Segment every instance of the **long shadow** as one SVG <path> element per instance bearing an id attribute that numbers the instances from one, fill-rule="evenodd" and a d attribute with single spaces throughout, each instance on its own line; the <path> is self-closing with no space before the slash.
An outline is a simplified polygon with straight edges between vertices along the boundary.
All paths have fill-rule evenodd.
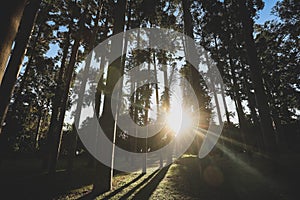
<path id="1" fill-rule="evenodd" d="M 149 199 L 150 197 L 153 193 L 159 184 L 163 179 L 168 171 L 168 170 L 170 166 L 169 166 L 162 169 L 157 173 L 155 177 L 151 179 L 151 181 L 142 188 L 134 195 L 133 199 L 139 200 L 142 199 Z"/>
<path id="2" fill-rule="evenodd" d="M 148 181 L 153 177 L 156 175 L 159 170 L 156 170 L 141 182 L 137 185 L 124 195 L 119 199 L 122 200 L 128 199 L 128 197 L 129 197 L 137 190 Z"/>
<path id="3" fill-rule="evenodd" d="M 135 178 L 121 187 L 111 192 L 111 193 L 104 197 L 104 199 L 109 199 L 111 198 L 120 192 L 124 189 L 132 184 L 137 181 L 145 175 L 146 174 L 141 174 Z"/>
<path id="4" fill-rule="evenodd" d="M 104 199 L 106 200 L 110 199 L 123 190 L 127 187 L 129 186 L 140 179 L 144 176 L 145 176 L 145 174 L 141 174 L 135 178 L 121 187 L 113 191 L 107 195 L 100 199 Z M 77 199 L 80 200 L 89 200 L 97 198 L 100 195 L 95 194 L 92 192 L 90 192 L 79 198 Z M 135 187 L 136 189 L 138 188 L 146 182 L 152 177 L 153 177 L 158 170 L 155 171 L 140 183 Z M 127 195 L 129 196 L 133 193 L 131 193 Z M 131 191 L 135 189 L 133 187 L 133 189 Z"/>

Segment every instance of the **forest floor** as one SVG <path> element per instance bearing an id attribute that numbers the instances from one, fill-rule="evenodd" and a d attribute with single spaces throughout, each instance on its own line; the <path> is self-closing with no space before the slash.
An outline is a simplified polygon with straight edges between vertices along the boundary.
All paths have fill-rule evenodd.
<path id="1" fill-rule="evenodd" d="M 169 200 L 186 199 L 221 200 L 236 200 L 240 199 L 245 200 L 296 200 L 300 199 L 299 189 L 300 167 L 300 154 L 287 154 L 280 157 L 278 164 L 271 164 L 260 157 L 255 155 L 250 158 L 245 154 L 240 153 L 235 155 L 226 156 L 214 155 L 201 160 L 194 156 L 186 155 L 176 161 L 171 165 L 160 170 L 151 168 L 146 175 L 138 172 L 128 174 L 124 173 L 117 174 L 114 178 L 112 191 L 96 196 L 91 193 L 93 177 L 93 171 L 80 166 L 71 176 L 64 172 L 64 170 L 59 170 L 54 177 L 50 177 L 43 173 L 34 174 L 20 170 L 19 173 L 13 173 L 13 163 L 10 163 L 11 171 L 4 173 L 3 166 L 0 169 L 0 199 L 136 199 L 140 200 L 149 199 L 165 199 Z"/>

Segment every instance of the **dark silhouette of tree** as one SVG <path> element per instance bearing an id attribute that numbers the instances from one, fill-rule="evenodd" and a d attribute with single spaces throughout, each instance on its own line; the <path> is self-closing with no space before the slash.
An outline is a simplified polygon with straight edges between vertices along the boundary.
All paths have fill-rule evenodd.
<path id="1" fill-rule="evenodd" d="M 103 104 L 103 112 L 99 120 L 101 125 L 103 129 L 110 141 L 114 141 L 114 138 L 116 133 L 114 129 L 114 123 L 116 123 L 110 109 L 111 109 L 111 98 L 112 92 L 118 80 L 123 74 L 123 68 L 121 62 L 121 57 L 111 63 L 108 69 L 105 90 L 106 91 Z M 112 181 L 113 169 L 107 166 L 102 163 L 98 162 L 96 168 L 96 172 L 95 179 L 93 187 L 93 192 L 96 194 L 102 193 L 111 189 L 112 185 Z M 119 0 L 114 4 L 113 19 L 114 17 L 113 30 L 113 34 L 117 34 L 124 31 L 125 21 L 125 16 L 127 1 Z M 111 149 L 107 149 L 105 153 L 111 156 L 111 163 L 113 163 L 113 146 L 112 144 Z M 120 48 L 112 51 L 118 52 L 118 50 L 122 49 L 122 43 L 120 44 L 116 44 L 116 48 Z"/>
<path id="2" fill-rule="evenodd" d="M 0 18 L 3 24 L 0 26 L 2 26 L 0 34 L 0 53 L 1 51 L 0 60 L 0 84 L 1 84 L 6 67 L 7 61 L 10 55 L 11 50 L 13 42 L 17 33 L 19 26 L 23 13 L 24 10 L 26 6 L 27 0 L 15 0 L 17 1 L 13 1 L 7 2 L 6 6 L 2 6 L 0 12 L 1 13 Z"/>
<path id="3" fill-rule="evenodd" d="M 0 100 L 1 104 L 0 105 L 0 135 L 1 133 L 1 128 L 5 118 L 7 111 L 10 99 L 12 95 L 21 67 L 25 54 L 28 41 L 34 26 L 35 21 L 41 0 L 33 0 L 26 6 L 20 25 L 19 30 L 15 39 L 14 49 L 13 50 L 6 69 L 0 88 L 0 93 L 5 95 L 1 95 Z"/>

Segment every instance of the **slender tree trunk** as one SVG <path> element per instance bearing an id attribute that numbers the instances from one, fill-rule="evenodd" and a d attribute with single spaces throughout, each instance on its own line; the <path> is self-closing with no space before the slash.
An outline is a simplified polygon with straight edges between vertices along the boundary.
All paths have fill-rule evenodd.
<path id="1" fill-rule="evenodd" d="M 78 51 L 80 44 L 80 38 L 76 38 L 72 47 L 70 61 L 65 73 L 65 80 L 63 85 L 63 89 L 62 93 L 63 95 L 60 102 L 60 107 L 57 118 L 56 119 L 53 124 L 50 124 L 50 128 L 48 134 L 52 141 L 51 142 L 49 158 L 49 169 L 48 173 L 51 174 L 55 173 L 57 161 L 59 156 L 60 149 L 61 143 L 63 123 L 65 115 L 67 105 L 69 90 L 71 85 L 71 81 L 74 73 L 74 68 L 76 61 Z"/>
<path id="2" fill-rule="evenodd" d="M 225 110 L 226 118 L 229 125 L 230 123 L 230 118 L 229 114 L 228 109 L 225 98 L 224 86 L 223 84 L 219 84 L 221 85 L 220 90 L 221 90 L 221 94 Z M 219 50 L 216 36 L 214 34 L 214 39 L 215 47 L 217 54 L 218 57 L 219 55 Z M 206 58 L 208 57 L 206 53 L 205 56 L 206 54 Z M 220 119 L 219 117 L 219 122 L 221 122 Z"/>
<path id="3" fill-rule="evenodd" d="M 195 47 L 195 43 L 193 42 L 190 43 L 191 40 L 185 40 L 185 38 L 183 39 L 185 56 L 189 61 L 193 55 L 193 59 L 198 59 L 195 66 L 193 66 L 189 63 L 187 61 L 188 73 L 188 79 L 194 91 L 197 96 L 199 106 L 199 110 L 200 110 L 201 99 L 200 79 L 200 75 L 197 69 L 200 62 L 200 58 L 199 60 L 198 55 L 191 51 L 191 49 L 196 49 Z M 194 40 L 193 27 L 193 22 L 191 12 L 190 13 L 191 1 L 189 0 L 182 0 L 181 2 L 183 11 L 184 31 L 184 33 L 192 39 Z M 200 112 L 202 115 L 201 111 Z"/>
<path id="4" fill-rule="evenodd" d="M 104 101 L 103 112 L 100 118 L 100 122 L 101 126 L 109 139 L 113 143 L 110 149 L 105 150 L 105 154 L 106 153 L 111 156 L 111 167 L 106 166 L 102 163 L 98 162 L 96 166 L 96 171 L 94 183 L 93 188 L 93 193 L 98 194 L 111 190 L 112 186 L 113 166 L 114 154 L 113 156 L 114 140 L 116 131 L 115 126 L 115 122 L 111 112 L 111 97 L 113 89 L 119 79 L 123 73 L 122 65 L 120 57 L 111 63 L 108 69 L 106 85 L 106 89 L 107 93 L 105 94 Z M 117 34 L 124 31 L 126 6 L 127 0 L 120 0 L 115 4 L 114 17 L 114 21 L 113 34 Z M 120 43 L 116 45 L 120 49 L 112 49 L 112 52 L 116 53 L 120 52 L 119 56 L 121 56 L 123 43 L 122 41 L 116 41 Z"/>
<path id="5" fill-rule="evenodd" d="M 155 97 L 157 113 L 157 117 L 156 115 L 158 122 L 160 119 L 160 113 L 159 96 L 158 80 L 157 73 L 157 69 L 156 62 L 155 51 L 153 51 L 153 59 L 154 71 L 155 83 L 156 81 L 155 88 Z M 159 156 L 160 162 L 160 168 L 163 168 L 163 157 L 161 151 L 160 152 Z"/>
<path id="6" fill-rule="evenodd" d="M 147 171 L 147 161 L 148 145 L 148 128 L 147 131 L 147 136 L 144 140 L 144 158 L 143 169 L 143 173 L 146 173 Z M 146 99 L 145 106 L 145 111 L 144 122 L 144 126 L 147 126 L 149 122 L 149 117 L 150 101 L 150 96 Z M 148 69 L 148 76 L 150 79 L 151 73 L 151 63 L 149 58 Z M 146 89 L 148 93 L 150 89 L 150 84 L 147 84 L 147 88 Z"/>
<path id="7" fill-rule="evenodd" d="M 225 110 L 226 117 L 227 123 L 227 125 L 229 129 L 228 134 L 229 144 L 232 149 L 234 145 L 233 142 L 233 137 L 232 133 L 230 129 L 232 126 L 232 124 L 230 120 L 230 117 L 227 105 L 225 95 L 224 86 L 225 85 L 221 84 L 221 94 L 223 103 Z"/>
<path id="8" fill-rule="evenodd" d="M 32 54 L 28 56 L 28 60 L 26 65 L 25 70 L 21 78 L 20 82 L 20 86 L 17 88 L 15 88 L 14 93 L 17 93 L 17 96 L 23 91 L 27 82 L 28 78 L 29 77 L 32 70 L 33 70 L 32 65 L 35 57 L 34 53 L 32 53 Z M 42 32 L 42 29 L 39 27 L 37 27 L 37 33 L 32 43 L 33 43 L 32 47 L 31 48 L 33 52 L 36 50 L 37 44 Z"/>
<path id="9" fill-rule="evenodd" d="M 275 156 L 277 152 L 277 148 L 275 138 L 275 133 L 273 128 L 271 116 L 266 94 L 262 78 L 262 68 L 260 63 L 258 59 L 257 52 L 253 36 L 253 21 L 250 17 L 249 11 L 246 5 L 246 1 L 242 0 L 239 0 L 240 11 L 241 9 L 240 15 L 243 27 L 244 35 L 245 46 L 247 53 L 248 59 L 248 63 L 250 67 L 250 75 L 253 83 L 258 110 L 261 121 L 261 126 L 266 147 L 267 150 L 271 157 Z"/>
<path id="10" fill-rule="evenodd" d="M 96 92 L 95 97 L 95 114 L 98 120 L 99 120 L 100 114 L 100 110 L 102 102 L 101 100 L 102 94 L 103 89 L 104 91 L 104 86 L 103 73 L 99 80 L 97 84 Z M 93 167 L 95 167 L 97 162 L 97 161 L 93 156 L 89 154 L 89 159 L 88 166 Z M 99 71 L 105 70 L 104 69 L 106 62 L 105 57 L 106 56 L 102 55 L 100 61 Z M 96 139 L 95 144 L 99 143 L 98 142 Z"/>
<path id="11" fill-rule="evenodd" d="M 203 108 L 203 104 L 201 94 L 202 96 L 201 84 L 200 80 L 201 76 L 199 73 L 198 68 L 200 61 L 199 55 L 191 50 L 195 50 L 196 49 L 194 41 L 189 40 L 185 40 L 185 38 L 183 38 L 184 50 L 185 56 L 187 60 L 193 59 L 193 60 L 197 59 L 194 66 L 187 62 L 188 72 L 187 77 L 197 97 L 198 105 L 198 109 L 200 113 L 200 116 L 207 116 L 207 114 Z M 185 34 L 194 40 L 193 23 L 192 15 L 190 11 L 191 7 L 191 0 L 181 0 L 182 7 L 183 11 L 184 31 Z M 196 135 L 195 140 L 197 151 L 200 150 L 202 142 L 202 137 Z M 204 128 L 204 129 L 208 127 L 205 119 L 201 119 L 199 123 L 200 128 Z M 187 98 L 188 99 L 189 95 L 190 94 L 184 94 Z"/>
<path id="12" fill-rule="evenodd" d="M 43 107 L 40 107 L 39 109 L 39 113 L 37 123 L 35 134 L 35 144 L 34 146 L 37 151 L 39 147 L 40 129 L 42 123 L 43 111 Z"/>
<path id="13" fill-rule="evenodd" d="M 13 0 L 11 1 L 6 1 L 0 8 L 0 22 L 1 20 L 0 42 L 0 86 L 2 83 L 2 81 L 6 67 L 7 61 L 10 55 L 13 42 L 17 33 L 19 26 L 26 4 L 29 0 Z M 1 96 L 4 95 L 5 94 L 1 94 Z"/>
<path id="14" fill-rule="evenodd" d="M 270 105 L 271 117 L 272 117 L 272 121 L 274 124 L 274 130 L 275 134 L 276 144 L 278 147 L 278 151 L 280 147 L 279 141 L 280 143 L 279 137 L 281 134 L 281 125 L 279 117 L 280 115 L 278 111 L 279 109 L 277 108 L 276 110 L 276 107 L 272 109 Z M 275 106 L 274 98 L 275 100 L 276 98 L 272 93 L 270 89 L 271 88 L 269 84 L 264 81 L 266 90 L 266 93 L 268 100 L 269 103 Z M 281 105 L 281 108 L 286 107 L 283 105 Z M 286 110 L 288 110 L 287 108 Z"/>
<path id="15" fill-rule="evenodd" d="M 1 133 L 1 127 L 4 122 L 5 118 L 8 108 L 11 96 L 12 96 L 14 89 L 22 64 L 26 51 L 27 44 L 34 26 L 35 21 L 38 11 L 41 0 L 33 0 L 26 6 L 20 25 L 19 30 L 15 39 L 14 50 L 13 48 L 12 54 L 8 63 L 0 88 L 0 94 L 6 94 L 4 95 L 0 95 L 0 135 Z"/>
<path id="16" fill-rule="evenodd" d="M 101 98 L 103 89 L 104 85 L 103 87 L 104 82 L 103 77 L 103 73 L 102 76 L 100 78 L 98 84 L 97 82 L 97 87 L 95 97 L 95 112 L 98 119 L 99 119 L 101 103 Z M 106 62 L 105 58 L 106 59 L 104 55 L 101 55 L 99 70 L 100 71 L 104 70 L 104 69 Z M 105 25 L 105 29 L 104 34 L 107 38 L 109 30 L 108 26 L 108 22 L 106 20 Z M 105 37 L 104 39 L 106 39 Z"/>
<path id="17" fill-rule="evenodd" d="M 241 131 L 241 136 L 244 147 L 242 148 L 247 149 L 247 142 L 245 134 L 247 133 L 247 126 L 245 116 L 243 109 L 241 97 L 239 93 L 239 87 L 237 82 L 235 70 L 233 65 L 233 61 L 230 55 L 229 56 L 229 62 L 231 74 L 232 82 L 233 80 L 233 87 L 235 103 L 237 111 L 238 116 L 239 124 Z"/>
<path id="18" fill-rule="evenodd" d="M 260 128 L 260 123 L 259 119 L 257 115 L 256 108 L 256 103 L 255 96 L 250 90 L 251 87 L 249 82 L 246 79 L 247 75 L 245 71 L 245 66 L 241 67 L 243 68 L 242 72 L 244 77 L 245 77 L 246 81 L 244 83 L 245 88 L 248 99 L 248 106 L 250 110 L 250 114 L 253 122 L 254 129 L 254 133 L 250 133 L 253 134 L 256 140 L 256 143 L 257 149 L 261 151 L 262 152 L 264 151 L 264 147 L 262 135 Z"/>
<path id="19" fill-rule="evenodd" d="M 49 141 L 49 153 L 48 174 L 54 174 L 56 170 L 56 166 L 59 155 L 63 131 L 62 131 L 65 114 L 67 106 L 69 92 L 71 85 L 72 79 L 74 72 L 74 68 L 76 63 L 78 51 L 82 38 L 82 34 L 84 23 L 84 18 L 83 18 L 86 14 L 86 10 L 85 10 L 78 22 L 79 31 L 78 35 L 75 36 L 74 43 L 72 47 L 71 54 L 68 66 L 66 67 L 64 75 L 62 77 L 62 73 L 65 67 L 61 67 L 58 81 L 62 83 L 61 84 L 62 88 L 60 89 L 60 85 L 58 84 L 57 92 L 55 99 L 56 100 L 53 112 L 51 117 L 51 121 L 50 126 L 48 133 Z M 71 29 L 70 29 L 67 35 L 71 34 Z M 69 37 L 67 37 L 67 45 L 69 41 Z M 68 48 L 63 50 L 67 50 L 65 51 L 68 52 Z M 68 47 L 68 45 L 64 46 Z M 65 59 L 65 57 L 62 58 Z"/>
<path id="20" fill-rule="evenodd" d="M 224 106 L 225 109 L 226 119 L 229 126 L 231 124 L 230 117 L 227 104 L 226 102 L 225 93 L 224 86 L 225 85 L 221 84 L 221 88 L 219 89 L 221 89 L 221 93 Z"/>
<path id="21" fill-rule="evenodd" d="M 82 109 L 83 101 L 84 94 L 88 78 L 91 61 L 93 56 L 91 50 L 93 49 L 96 39 L 99 27 L 98 26 L 102 9 L 102 5 L 99 5 L 100 7 L 97 13 L 94 26 L 92 35 L 90 38 L 87 50 L 88 53 L 89 51 L 89 56 L 86 60 L 86 61 L 83 73 L 83 80 L 82 80 L 78 96 L 78 99 L 75 112 L 74 123 L 72 129 L 72 135 L 70 139 L 71 141 L 69 154 L 68 158 L 67 171 L 70 173 L 72 170 L 75 157 L 78 138 L 77 131 L 76 127 L 79 127 L 79 122 Z"/>
<path id="22" fill-rule="evenodd" d="M 46 147 L 47 145 L 46 152 L 46 153 L 49 154 L 44 156 L 43 168 L 44 167 L 49 167 L 50 157 L 50 149 L 54 144 L 54 134 L 58 132 L 56 125 L 59 118 L 59 111 L 61 104 L 62 97 L 63 77 L 66 65 L 67 59 L 69 53 L 70 41 L 70 37 L 71 31 L 70 29 L 66 36 L 65 43 L 63 49 L 61 64 L 60 69 L 58 74 L 57 83 L 55 94 L 52 107 L 50 122 L 47 136 L 47 140 Z"/>
<path id="23" fill-rule="evenodd" d="M 163 106 L 166 114 L 168 115 L 170 112 L 170 99 L 169 86 L 168 71 L 166 57 L 166 52 L 163 52 L 162 68 L 163 72 L 164 84 L 164 93 Z M 173 155 L 173 145 L 169 145 L 169 147 L 167 150 L 167 163 L 172 163 Z M 163 134 L 165 135 L 166 133 L 167 139 L 170 143 L 173 139 L 173 137 L 175 137 L 172 131 L 167 131 L 167 132 Z"/>

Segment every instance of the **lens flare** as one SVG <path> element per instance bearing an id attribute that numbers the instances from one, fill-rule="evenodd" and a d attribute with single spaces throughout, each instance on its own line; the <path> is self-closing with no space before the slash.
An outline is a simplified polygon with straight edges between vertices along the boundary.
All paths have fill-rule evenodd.
<path id="1" fill-rule="evenodd" d="M 176 108 L 172 108 L 167 116 L 167 124 L 169 128 L 175 132 L 175 136 L 176 135 L 183 133 L 187 131 L 193 127 L 193 117 L 191 114 L 191 113 L 186 112 L 181 106 L 177 107 L 176 105 Z"/>

